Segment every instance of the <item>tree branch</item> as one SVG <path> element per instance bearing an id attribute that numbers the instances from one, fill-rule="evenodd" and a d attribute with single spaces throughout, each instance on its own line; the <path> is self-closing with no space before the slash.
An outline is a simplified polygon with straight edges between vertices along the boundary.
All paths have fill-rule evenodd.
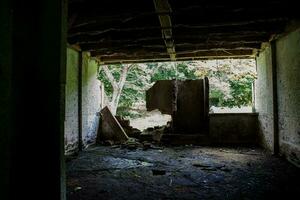
<path id="1" fill-rule="evenodd" d="M 112 86 L 114 90 L 118 88 L 118 85 L 115 79 L 112 74 L 108 68 L 108 67 L 107 65 L 103 65 L 102 68 L 105 74 Z"/>

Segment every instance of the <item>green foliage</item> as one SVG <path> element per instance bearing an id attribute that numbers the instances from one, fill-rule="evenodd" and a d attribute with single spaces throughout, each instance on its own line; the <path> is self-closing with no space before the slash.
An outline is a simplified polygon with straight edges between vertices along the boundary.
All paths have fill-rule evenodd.
<path id="1" fill-rule="evenodd" d="M 251 106 L 252 100 L 252 85 L 256 77 L 255 66 L 254 60 L 246 59 L 242 60 L 232 60 L 202 61 L 198 62 L 198 65 L 196 73 L 197 76 L 202 78 L 206 75 L 209 79 L 210 83 L 210 106 L 221 107 L 232 107 Z"/>
<path id="2" fill-rule="evenodd" d="M 176 79 L 180 80 L 193 79 L 197 79 L 197 76 L 195 75 L 196 69 L 192 69 L 188 68 L 186 64 L 188 62 L 181 62 L 179 63 L 161 63 L 161 65 L 157 65 L 158 68 L 151 78 L 151 82 L 154 82 L 158 80 L 169 80 Z"/>
<path id="3" fill-rule="evenodd" d="M 250 75 L 244 75 L 241 77 L 242 78 L 229 80 L 231 91 L 231 95 L 232 97 L 224 101 L 223 104 L 225 106 L 230 107 L 239 106 L 237 107 L 246 106 L 250 106 L 252 102 L 252 84 L 255 77 L 251 77 Z"/>
<path id="4" fill-rule="evenodd" d="M 145 91 L 151 87 L 156 80 L 169 80 L 176 79 L 180 80 L 204 78 L 206 75 L 209 79 L 210 83 L 210 106 L 223 107 L 247 106 L 251 105 L 252 99 L 252 84 L 256 76 L 253 60 L 244 60 L 240 61 L 228 60 L 222 60 L 220 61 L 177 62 L 176 64 L 167 62 L 163 63 L 156 63 L 138 64 L 132 67 L 128 72 L 126 80 L 120 99 L 117 111 L 117 115 L 120 115 L 126 118 L 135 118 L 143 115 L 142 111 L 137 111 L 131 108 L 137 107 L 137 103 L 141 105 L 145 104 Z M 104 85 L 106 95 L 111 99 L 113 90 L 111 84 L 101 69 L 98 78 Z M 108 67 L 117 81 L 119 80 L 122 69 L 122 65 L 112 65 Z"/>
<path id="5" fill-rule="evenodd" d="M 112 98 L 113 88 L 110 82 L 106 76 L 103 70 L 102 71 L 100 66 L 100 72 L 99 70 L 98 78 L 102 83 L 104 85 L 104 89 L 107 96 L 110 100 Z M 114 77 L 117 81 L 119 80 L 122 68 L 122 65 L 109 65 L 108 67 Z"/>

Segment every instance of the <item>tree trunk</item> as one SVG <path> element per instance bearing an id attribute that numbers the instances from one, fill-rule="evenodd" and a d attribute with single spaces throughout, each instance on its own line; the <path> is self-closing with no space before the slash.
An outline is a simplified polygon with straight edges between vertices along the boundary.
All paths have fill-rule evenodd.
<path id="1" fill-rule="evenodd" d="M 123 88 L 126 81 L 126 78 L 129 70 L 132 65 L 130 65 L 126 64 L 125 66 L 124 64 L 122 71 L 119 82 L 116 82 L 115 78 L 113 76 L 107 66 L 103 66 L 103 69 L 113 88 L 113 92 L 112 99 L 109 106 L 111 111 L 113 115 L 116 115 L 117 108 L 119 103 L 120 97 L 122 93 Z"/>

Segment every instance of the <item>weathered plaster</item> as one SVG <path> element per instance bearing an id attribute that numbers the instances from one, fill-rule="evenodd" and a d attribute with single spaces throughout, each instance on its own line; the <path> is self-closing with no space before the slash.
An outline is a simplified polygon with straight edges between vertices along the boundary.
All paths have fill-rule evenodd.
<path id="1" fill-rule="evenodd" d="M 81 98 L 81 121 L 82 141 L 83 147 L 86 147 L 87 145 L 95 142 L 96 138 L 99 121 L 99 117 L 97 113 L 100 111 L 101 101 L 101 95 L 100 82 L 97 78 L 98 72 L 98 66 L 96 62 L 89 57 L 88 53 L 80 53 L 74 49 L 68 48 L 67 53 L 67 73 L 66 82 L 65 125 L 65 150 L 66 154 L 71 154 L 78 151 L 79 143 L 79 137 L 80 115 L 78 106 L 80 102 L 79 99 L 79 70 L 81 62 L 80 61 L 82 58 L 82 67 L 81 90 L 82 91 Z"/>
<path id="2" fill-rule="evenodd" d="M 101 107 L 101 95 L 100 82 L 97 78 L 98 72 L 98 65 L 95 60 L 90 59 L 88 53 L 83 52 L 83 56 L 82 77 L 82 138 L 84 146 L 95 142 L 97 134 L 99 122 L 99 114 Z"/>
<path id="3" fill-rule="evenodd" d="M 65 150 L 66 154 L 73 153 L 71 152 L 77 151 L 78 145 L 78 135 L 79 131 L 78 122 L 78 74 L 80 53 L 75 50 L 68 48 L 67 51 L 67 58 L 66 81 L 66 97 L 65 102 L 66 100 L 65 107 Z"/>
<path id="4" fill-rule="evenodd" d="M 257 58 L 257 71 L 258 77 L 255 83 L 255 108 L 257 112 L 259 112 L 258 120 L 258 124 L 261 142 L 263 146 L 270 150 L 273 150 L 273 145 L 274 141 L 273 136 L 274 131 L 273 118 L 273 100 L 272 71 L 271 48 L 268 44 L 262 52 L 261 52 Z"/>
<path id="5" fill-rule="evenodd" d="M 279 152 L 295 165 L 300 166 L 300 86 L 300 29 L 296 29 L 296 30 L 278 39 L 275 44 L 276 50 L 276 59 L 274 59 L 276 63 L 277 88 L 278 114 L 278 124 L 273 124 L 273 93 L 272 80 L 274 80 L 272 76 L 272 57 L 270 47 L 266 47 L 262 53 L 258 56 L 257 61 L 258 78 L 256 82 L 256 111 L 259 112 L 259 121 L 260 133 L 263 143 L 268 149 L 273 150 L 274 139 L 274 127 L 278 125 L 279 137 Z"/>
<path id="6" fill-rule="evenodd" d="M 277 60 L 277 74 L 278 100 L 279 134 L 280 153 L 285 156 L 292 162 L 300 167 L 300 29 L 299 29 L 279 39 L 276 44 Z"/>

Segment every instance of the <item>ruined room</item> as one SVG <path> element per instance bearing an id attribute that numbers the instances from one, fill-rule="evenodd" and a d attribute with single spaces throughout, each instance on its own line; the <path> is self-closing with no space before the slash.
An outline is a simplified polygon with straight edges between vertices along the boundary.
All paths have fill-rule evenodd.
<path id="1" fill-rule="evenodd" d="M 300 164 L 300 54 L 300 18 L 297 3 L 279 0 L 254 1 L 148 0 L 117 1 L 75 0 L 51 0 L 26 2 L 3 0 L 0 4 L 0 76 L 1 82 L 0 139 L 0 199 L 60 199 L 64 200 L 127 199 L 295 199 L 299 196 Z M 243 61 L 251 63 L 253 75 L 247 98 L 249 109 L 245 111 L 216 112 L 212 111 L 216 99 L 212 94 L 216 73 L 209 74 L 204 72 L 221 68 L 222 63 L 227 63 L 228 68 L 233 68 L 234 62 L 240 69 Z M 158 125 L 149 125 L 139 129 L 140 121 L 132 121 L 119 115 L 121 109 L 116 102 L 129 98 L 132 93 L 141 94 L 145 113 L 159 112 Z M 148 82 L 142 91 L 135 90 L 122 96 L 117 92 L 130 80 L 132 84 L 139 84 L 141 79 L 146 77 Z M 170 76 L 156 79 L 151 76 L 160 66 L 169 66 L 160 70 L 161 74 L 167 72 L 169 67 L 175 67 Z M 133 67 L 144 73 L 124 76 Z M 183 79 L 178 70 L 190 70 L 196 68 Z M 111 91 L 104 80 L 101 73 L 110 81 Z M 119 74 L 112 72 L 111 66 L 118 66 Z M 220 105 L 226 101 L 222 96 L 217 99 Z M 232 101 L 238 99 L 239 95 L 231 94 Z M 233 71 L 229 71 L 228 76 L 236 78 Z M 124 104 L 122 109 L 128 110 L 129 104 Z M 168 115 L 163 121 L 162 115 Z M 106 95 L 111 92 L 112 98 Z"/>

